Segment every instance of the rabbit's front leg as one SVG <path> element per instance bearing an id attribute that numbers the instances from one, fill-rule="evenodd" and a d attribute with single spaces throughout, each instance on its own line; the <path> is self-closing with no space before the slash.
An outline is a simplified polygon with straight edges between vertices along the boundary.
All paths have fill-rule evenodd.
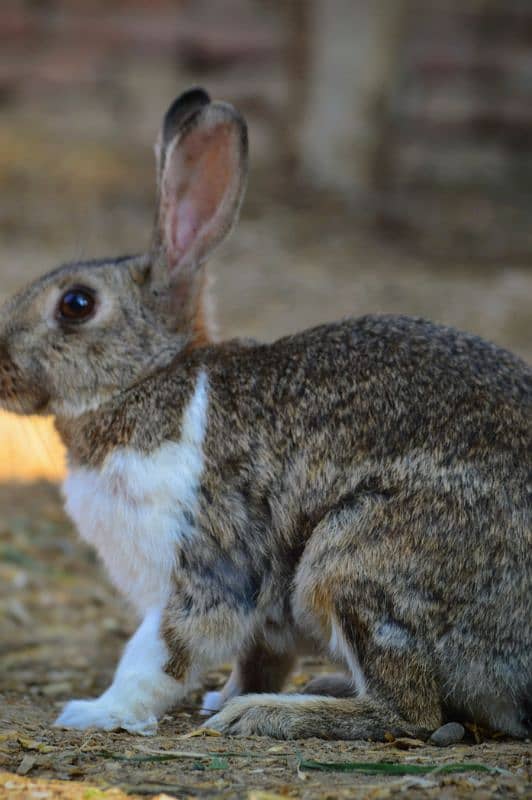
<path id="1" fill-rule="evenodd" d="M 182 699 L 185 691 L 185 684 L 168 675 L 165 670 L 170 654 L 161 632 L 163 609 L 155 608 L 147 613 L 142 623 L 128 643 L 117 668 L 112 684 L 99 698 L 87 700 L 75 700 L 68 702 L 55 723 L 56 727 L 84 729 L 93 727 L 106 730 L 124 729 L 132 733 L 147 735 L 155 734 L 158 720 L 165 711 Z"/>
<path id="2" fill-rule="evenodd" d="M 227 682 L 221 691 L 214 691 L 208 692 L 204 695 L 201 713 L 207 716 L 220 710 L 228 701 L 242 694 L 277 692 L 282 690 L 285 681 L 294 666 L 295 654 L 292 647 L 274 648 L 260 635 L 256 635 L 251 644 L 243 649 L 238 657 L 234 668 Z"/>

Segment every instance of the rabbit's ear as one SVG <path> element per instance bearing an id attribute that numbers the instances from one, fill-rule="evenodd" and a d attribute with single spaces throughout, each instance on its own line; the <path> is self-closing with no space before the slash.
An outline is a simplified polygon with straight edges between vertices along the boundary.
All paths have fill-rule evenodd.
<path id="1" fill-rule="evenodd" d="M 168 109 L 163 119 L 162 125 L 155 146 L 155 152 L 157 164 L 157 178 L 159 183 L 164 166 L 166 153 L 168 146 L 183 126 L 187 118 L 206 105 L 210 104 L 210 97 L 204 89 L 198 87 L 189 90 L 177 97 Z"/>
<path id="2" fill-rule="evenodd" d="M 158 283 L 179 284 L 181 294 L 186 283 L 200 280 L 198 268 L 209 253 L 227 234 L 236 218 L 245 188 L 247 168 L 247 130 L 245 122 L 235 109 L 224 103 L 209 103 L 208 96 L 201 90 L 193 90 L 175 101 L 165 116 L 159 140 L 159 202 L 154 239 L 154 277 Z"/>

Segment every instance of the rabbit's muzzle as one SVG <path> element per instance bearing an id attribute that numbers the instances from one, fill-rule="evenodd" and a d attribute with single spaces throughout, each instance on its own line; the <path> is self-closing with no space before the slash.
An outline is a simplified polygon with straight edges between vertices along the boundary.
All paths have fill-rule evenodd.
<path id="1" fill-rule="evenodd" d="M 48 404 L 49 398 L 42 385 L 36 380 L 25 378 L 21 371 L 13 361 L 8 348 L 4 342 L 0 342 L 0 407 L 12 412 L 24 414 L 42 412 Z"/>
<path id="2" fill-rule="evenodd" d="M 10 358 L 8 349 L 5 344 L 0 343 L 0 402 L 5 399 L 10 400 L 16 398 L 16 384 L 17 380 L 16 369 Z"/>

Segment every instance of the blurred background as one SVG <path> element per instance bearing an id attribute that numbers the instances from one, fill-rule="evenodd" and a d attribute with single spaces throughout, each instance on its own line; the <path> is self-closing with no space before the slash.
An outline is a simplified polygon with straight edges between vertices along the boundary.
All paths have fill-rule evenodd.
<path id="1" fill-rule="evenodd" d="M 163 112 L 177 92 L 196 84 L 239 107 L 250 122 L 252 175 L 239 229 L 212 262 L 221 333 L 269 338 L 343 315 L 387 310 L 422 315 L 477 332 L 528 357 L 532 355 L 530 312 L 532 293 L 532 4 L 525 0 L 118 0 L 1 0 L 0 21 L 0 300 L 34 277 L 67 259 L 141 251 L 149 239 L 154 200 L 152 144 Z M 0 479 L 58 478 L 63 469 L 62 453 L 48 421 L 30 423 L 2 415 L 0 419 Z"/>

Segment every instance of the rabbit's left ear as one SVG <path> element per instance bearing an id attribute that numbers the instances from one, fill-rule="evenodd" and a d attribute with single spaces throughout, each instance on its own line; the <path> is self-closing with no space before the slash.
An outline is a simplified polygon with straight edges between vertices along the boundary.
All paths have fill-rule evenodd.
<path id="1" fill-rule="evenodd" d="M 171 292 L 171 285 L 178 282 L 181 292 L 188 281 L 195 283 L 197 270 L 209 253 L 228 233 L 237 216 L 245 188 L 247 169 L 247 128 L 244 120 L 232 106 L 221 103 L 210 103 L 208 96 L 203 90 L 196 89 L 186 93 L 173 103 L 165 116 L 157 147 L 158 163 L 159 201 L 153 247 L 157 250 L 154 266 L 158 283 L 164 282 Z"/>

